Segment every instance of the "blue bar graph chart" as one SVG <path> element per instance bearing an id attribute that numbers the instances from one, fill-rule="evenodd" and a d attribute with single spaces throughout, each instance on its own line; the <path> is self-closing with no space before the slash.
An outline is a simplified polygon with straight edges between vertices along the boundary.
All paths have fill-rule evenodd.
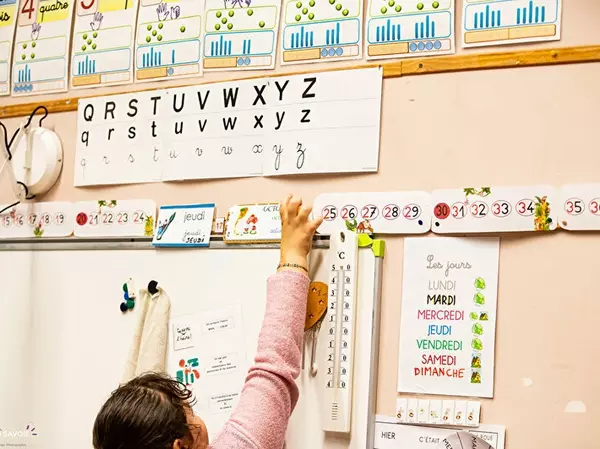
<path id="1" fill-rule="evenodd" d="M 252 40 L 250 39 L 244 39 L 243 44 L 243 49 L 242 51 L 243 55 L 247 55 L 251 54 L 251 46 Z"/>
<path id="2" fill-rule="evenodd" d="M 414 30 L 414 39 L 427 39 L 436 37 L 436 24 L 434 20 L 432 20 L 430 15 L 427 15 L 425 20 L 415 23 Z"/>
<path id="3" fill-rule="evenodd" d="M 86 55 L 85 60 L 80 61 L 77 63 L 78 67 L 77 71 L 77 75 L 84 75 L 95 74 L 96 72 L 96 61 L 92 59 L 91 61 L 89 57 L 89 56 Z"/>
<path id="4" fill-rule="evenodd" d="M 232 43 L 231 39 L 225 39 L 223 35 L 220 35 L 219 40 L 211 42 L 211 47 L 210 56 L 231 56 L 232 52 Z"/>
<path id="5" fill-rule="evenodd" d="M 333 28 L 329 29 L 326 30 L 326 45 L 339 45 L 340 43 L 340 24 L 338 21 Z M 311 35 L 312 37 L 312 33 L 311 31 Z"/>
<path id="6" fill-rule="evenodd" d="M 546 6 L 534 6 L 534 2 L 530 1 L 528 7 L 519 8 L 517 11 L 517 25 L 521 24 L 525 24 L 544 23 L 546 19 Z"/>
<path id="7" fill-rule="evenodd" d="M 26 82 L 30 82 L 31 80 L 31 71 L 28 64 L 26 64 L 23 68 L 18 70 L 18 83 Z"/>
<path id="8" fill-rule="evenodd" d="M 145 68 L 153 67 L 157 67 L 162 65 L 162 52 L 154 49 L 153 47 L 150 47 L 150 50 L 142 54 L 142 67 Z M 172 59 L 174 59 L 174 50 L 173 49 Z"/>
<path id="9" fill-rule="evenodd" d="M 392 24 L 390 19 L 388 19 L 385 24 L 376 27 L 376 42 L 391 42 L 398 41 L 402 40 L 401 24 Z"/>
<path id="10" fill-rule="evenodd" d="M 485 11 L 479 12 L 475 12 L 473 15 L 473 27 L 476 29 L 490 28 L 499 27 L 502 25 L 502 21 L 501 10 L 491 10 L 490 5 L 486 5 Z"/>
<path id="11" fill-rule="evenodd" d="M 305 27 L 301 26 L 299 31 L 292 34 L 291 39 L 291 49 L 308 48 L 314 46 L 314 31 L 305 31 Z M 339 42 L 339 23 L 335 34 L 332 30 L 327 30 L 327 37 L 331 36 Z"/>

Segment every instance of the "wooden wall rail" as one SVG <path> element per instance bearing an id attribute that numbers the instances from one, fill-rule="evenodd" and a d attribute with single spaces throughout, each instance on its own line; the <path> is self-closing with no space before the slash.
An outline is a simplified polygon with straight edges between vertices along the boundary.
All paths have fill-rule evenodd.
<path id="1" fill-rule="evenodd" d="M 347 70 L 382 66 L 384 78 L 451 72 L 496 69 L 594 62 L 600 62 L 600 45 L 595 46 L 582 46 L 511 52 L 486 53 L 452 56 L 407 59 L 381 63 L 366 63 L 349 66 L 331 67 L 319 70 L 318 66 L 311 66 L 310 70 L 300 70 L 291 72 L 266 74 L 236 78 L 244 79 L 285 76 L 322 71 Z M 0 108 L 0 118 L 27 116 L 37 105 L 44 104 L 50 113 L 76 111 L 79 98 L 94 97 L 94 94 L 64 98 L 47 102 L 37 102 L 9 105 Z M 179 86 L 214 82 L 201 79 L 191 82 L 188 78 L 187 83 L 183 83 Z M 109 95 L 129 92 L 126 86 L 119 86 L 123 91 L 115 91 Z M 158 84 L 142 90 L 157 90 Z M 178 86 L 168 86 L 172 88 Z"/>

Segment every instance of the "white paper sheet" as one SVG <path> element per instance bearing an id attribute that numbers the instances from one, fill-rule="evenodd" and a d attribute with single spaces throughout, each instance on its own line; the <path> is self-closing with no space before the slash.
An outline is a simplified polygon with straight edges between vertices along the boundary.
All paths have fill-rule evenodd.
<path id="1" fill-rule="evenodd" d="M 160 80 L 190 77 L 196 77 L 202 74 L 201 54 L 204 0 L 141 0 L 139 9 L 137 25 L 135 63 L 136 71 L 136 82 L 150 82 Z"/>
<path id="2" fill-rule="evenodd" d="M 284 6 L 281 39 L 281 65 L 308 63 L 330 62 L 339 60 L 360 59 L 362 55 L 363 0 L 284 0 Z"/>
<path id="3" fill-rule="evenodd" d="M 71 89 L 126 84 L 133 82 L 133 70 L 135 34 L 138 5 L 138 0 L 88 0 L 77 2 L 74 22 L 73 41 L 71 53 Z"/>
<path id="4" fill-rule="evenodd" d="M 398 392 L 492 398 L 494 389 L 494 366 L 495 332 L 498 279 L 499 239 L 457 238 L 413 238 L 405 239 L 401 326 L 398 371 Z"/>
<path id="5" fill-rule="evenodd" d="M 18 10 L 18 0 L 8 0 L 1 3 L 0 10 L 0 96 L 10 94 L 10 81 L 11 73 L 12 53 Z"/>
<path id="6" fill-rule="evenodd" d="M 533 42 L 561 40 L 561 20 L 562 0 L 463 0 L 462 33 L 463 48 Z"/>
<path id="7" fill-rule="evenodd" d="M 203 52 L 203 62 L 204 70 L 247 70 L 274 69 L 280 18 L 281 0 L 206 0 L 204 45 Z"/>
<path id="8" fill-rule="evenodd" d="M 420 1 L 404 2 L 400 0 L 375 0 L 369 2 L 367 15 L 365 44 L 367 59 L 382 59 L 430 56 L 455 53 L 455 0 L 437 0 L 429 2 Z"/>
<path id="9" fill-rule="evenodd" d="M 15 39 L 12 72 L 12 96 L 36 95 L 46 93 L 67 91 L 68 87 L 69 65 L 69 52 L 71 40 L 71 28 L 73 13 L 73 2 L 57 0 L 20 0 L 18 20 Z"/>
<path id="10" fill-rule="evenodd" d="M 171 328 L 169 362 L 169 371 L 176 378 L 186 384 L 194 394 L 197 401 L 194 409 L 205 421 L 211 439 L 221 428 L 230 415 L 238 401 L 248 368 L 246 354 L 239 342 L 244 341 L 241 305 L 209 310 L 190 315 L 184 315 L 172 318 L 170 324 Z"/>

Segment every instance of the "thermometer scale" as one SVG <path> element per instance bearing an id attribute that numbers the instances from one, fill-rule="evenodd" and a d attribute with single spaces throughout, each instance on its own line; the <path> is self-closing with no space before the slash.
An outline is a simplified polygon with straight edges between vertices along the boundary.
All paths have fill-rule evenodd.
<path id="1" fill-rule="evenodd" d="M 357 236 L 354 232 L 345 231 L 332 234 L 330 240 L 330 272 L 328 310 L 327 356 L 324 399 L 325 406 L 323 427 L 323 431 L 350 433 L 353 382 L 354 350 L 355 344 L 354 339 L 356 315 L 356 289 L 358 253 L 358 241 Z"/>

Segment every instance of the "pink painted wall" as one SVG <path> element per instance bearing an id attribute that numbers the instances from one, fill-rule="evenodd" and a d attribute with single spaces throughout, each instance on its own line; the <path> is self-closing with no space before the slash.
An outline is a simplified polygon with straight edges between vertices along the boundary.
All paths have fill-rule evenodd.
<path id="1" fill-rule="evenodd" d="M 262 178 L 75 189 L 72 185 L 76 122 L 76 113 L 54 114 L 47 119 L 61 136 L 66 151 L 65 166 L 60 183 L 42 200 L 61 200 L 151 198 L 160 203 L 215 201 L 221 216 L 231 204 L 258 201 L 276 201 L 287 192 L 295 192 L 311 202 L 318 193 L 335 191 L 432 189 L 468 185 L 526 185 L 538 183 L 600 182 L 600 151 L 598 141 L 598 122 L 600 115 L 600 63 L 564 66 L 431 75 L 385 80 L 379 173 L 359 176 L 313 176 L 270 179 Z M 483 402 L 482 422 L 507 425 L 508 448 L 589 449 L 599 446 L 594 430 L 600 419 L 600 360 L 598 354 L 596 329 L 600 308 L 596 283 L 598 276 L 597 255 L 600 251 L 599 234 L 572 234 L 557 232 L 550 235 L 507 236 L 502 238 L 497 333 L 495 399 Z M 388 246 L 385 267 L 378 400 L 378 413 L 393 414 L 396 400 L 397 359 L 401 297 L 403 238 L 387 238 Z M 512 48 L 520 49 L 600 44 L 600 3 L 593 0 L 564 0 L 562 42 Z M 583 401 L 588 408 L 585 414 L 564 413 L 568 401 Z M 202 81 L 221 81 L 240 76 L 236 74 L 208 74 Z M 5 179 L 0 181 L 0 203 L 12 198 Z M 499 47 L 475 51 L 503 51 L 510 47 Z M 17 120 L 5 120 L 9 129 L 15 128 Z M 14 99 L 4 98 L 0 105 L 14 104 Z M 533 383 L 526 387 L 522 379 L 531 379 Z M 110 93 L 131 88 L 110 89 Z"/>

